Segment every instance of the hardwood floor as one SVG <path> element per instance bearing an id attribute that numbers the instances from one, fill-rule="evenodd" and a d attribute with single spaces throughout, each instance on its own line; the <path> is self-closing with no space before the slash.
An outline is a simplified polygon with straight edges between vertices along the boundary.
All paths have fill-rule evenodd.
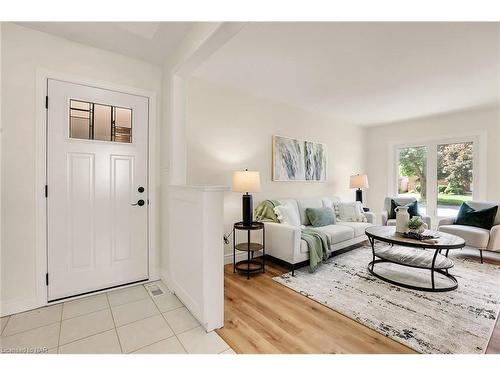
<path id="1" fill-rule="evenodd" d="M 232 264 L 225 265 L 225 326 L 216 332 L 238 353 L 407 353 L 417 353 L 413 350 L 347 317 L 289 289 L 273 281 L 273 277 L 289 271 L 273 262 L 266 261 L 266 273 L 255 275 L 248 280 L 241 274 L 233 274 Z M 500 353 L 500 325 L 498 321 L 488 349 L 488 353 Z"/>
<path id="2" fill-rule="evenodd" d="M 241 274 L 233 274 L 232 264 L 225 266 L 225 326 L 216 332 L 238 353 L 413 353 L 413 350 L 382 335 L 344 316 L 273 281 L 272 277 L 288 271 L 272 262 L 267 262 L 265 274 L 255 275 L 248 280 Z"/>

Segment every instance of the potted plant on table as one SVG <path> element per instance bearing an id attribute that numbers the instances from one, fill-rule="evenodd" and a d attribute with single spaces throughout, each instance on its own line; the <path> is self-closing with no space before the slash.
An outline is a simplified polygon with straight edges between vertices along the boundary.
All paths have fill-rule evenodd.
<path id="1" fill-rule="evenodd" d="M 411 233 L 420 234 L 424 232 L 426 228 L 425 224 L 420 216 L 414 216 L 409 220 L 408 225 L 408 232 Z"/>

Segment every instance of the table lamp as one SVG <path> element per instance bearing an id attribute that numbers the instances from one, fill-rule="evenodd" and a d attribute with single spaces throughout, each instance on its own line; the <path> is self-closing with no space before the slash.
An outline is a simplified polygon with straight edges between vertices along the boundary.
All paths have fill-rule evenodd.
<path id="1" fill-rule="evenodd" d="M 233 192 L 239 192 L 244 193 L 242 197 L 242 219 L 243 225 L 248 226 L 252 225 L 253 219 L 253 206 L 252 195 L 248 193 L 256 192 L 260 192 L 260 175 L 258 171 L 249 171 L 246 169 L 243 171 L 237 171 L 233 172 Z"/>
<path id="2" fill-rule="evenodd" d="M 367 175 L 365 174 L 359 175 L 361 174 L 356 174 L 358 175 L 354 175 L 350 176 L 350 188 L 356 188 L 356 201 L 362 202 L 362 188 L 367 188 L 369 187 Z"/>

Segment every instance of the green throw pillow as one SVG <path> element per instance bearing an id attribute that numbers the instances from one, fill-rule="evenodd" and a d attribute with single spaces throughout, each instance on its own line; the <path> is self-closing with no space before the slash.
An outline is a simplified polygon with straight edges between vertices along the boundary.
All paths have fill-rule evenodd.
<path id="1" fill-rule="evenodd" d="M 460 225 L 464 225 L 477 227 L 489 230 L 492 228 L 498 210 L 498 206 L 494 206 L 489 208 L 477 210 L 471 207 L 466 203 L 464 202 L 460 207 L 459 211 L 455 220 L 454 224 Z"/>
<path id="2" fill-rule="evenodd" d="M 411 218 L 415 216 L 419 216 L 418 204 L 417 200 L 416 200 L 405 205 L 399 204 L 393 199 L 391 199 L 391 210 L 390 210 L 388 219 L 394 219 L 396 218 L 396 214 L 395 209 L 399 206 L 408 207 L 408 212 Z"/>
<path id="3" fill-rule="evenodd" d="M 319 227 L 336 224 L 335 214 L 332 208 L 328 207 L 323 208 L 306 208 L 306 214 L 313 227 Z"/>

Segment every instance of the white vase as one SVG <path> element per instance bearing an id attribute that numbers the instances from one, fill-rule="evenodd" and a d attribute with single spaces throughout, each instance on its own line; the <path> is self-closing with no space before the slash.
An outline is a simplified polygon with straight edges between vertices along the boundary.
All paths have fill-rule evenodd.
<path id="1" fill-rule="evenodd" d="M 408 227 L 408 223 L 410 219 L 410 216 L 408 212 L 408 207 L 403 206 L 399 206 L 395 209 L 396 215 L 396 232 L 399 233 L 404 233 L 407 231 Z"/>

